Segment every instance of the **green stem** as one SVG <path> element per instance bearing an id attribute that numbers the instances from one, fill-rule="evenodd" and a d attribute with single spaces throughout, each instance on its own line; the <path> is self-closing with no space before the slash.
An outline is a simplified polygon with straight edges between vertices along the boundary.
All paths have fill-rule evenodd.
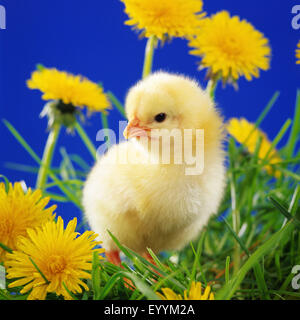
<path id="1" fill-rule="evenodd" d="M 251 255 L 243 265 L 237 274 L 229 280 L 229 282 L 222 287 L 216 294 L 216 300 L 230 300 L 230 299 L 238 289 L 241 283 L 245 277 L 248 271 L 256 264 L 268 253 L 272 250 L 280 243 L 282 239 L 289 236 L 294 229 L 293 221 L 289 221 L 285 226 L 274 234 Z M 290 284 L 291 279 L 288 280 L 287 284 Z"/>
<path id="2" fill-rule="evenodd" d="M 124 108 L 122 104 L 110 90 L 108 93 L 107 91 L 107 95 L 111 101 L 121 114 L 126 120 L 126 114 Z"/>
<path id="3" fill-rule="evenodd" d="M 210 79 L 207 85 L 206 90 L 209 94 L 212 99 L 214 100 L 215 98 L 215 93 L 218 82 L 218 80 L 214 80 Z"/>
<path id="4" fill-rule="evenodd" d="M 237 242 L 235 243 L 234 252 L 234 263 L 233 274 L 235 275 L 239 271 L 241 264 L 240 252 L 240 248 Z M 235 225 L 237 225 L 238 221 L 238 216 L 239 216 L 237 211 L 235 211 L 233 212 L 235 217 L 233 218 L 236 220 Z"/>
<path id="5" fill-rule="evenodd" d="M 233 179 L 234 179 L 232 176 L 232 180 L 230 184 L 231 191 L 232 209 L 233 228 L 234 232 L 238 235 L 240 230 L 240 216 L 238 208 L 237 210 L 236 197 L 236 191 Z M 233 260 L 234 264 L 234 268 L 233 273 L 234 275 L 239 271 L 241 263 L 240 252 L 240 247 L 238 243 L 236 241 L 234 249 L 234 258 Z"/>
<path id="6" fill-rule="evenodd" d="M 42 165 L 42 161 L 38 156 L 36 153 L 26 141 L 20 134 L 12 124 L 7 121 L 8 120 L 3 119 L 4 124 L 15 138 L 28 153 L 35 161 L 39 166 L 40 168 Z M 63 181 L 59 180 L 52 170 L 49 167 L 48 172 L 48 173 L 51 178 L 70 200 L 81 210 L 83 210 L 83 209 L 79 200 L 65 185 Z"/>
<path id="7" fill-rule="evenodd" d="M 298 90 L 297 93 L 296 105 L 295 110 L 293 122 L 293 125 L 291 131 L 286 147 L 286 153 L 288 158 L 292 158 L 294 154 L 295 148 L 297 144 L 298 138 L 299 140 L 300 126 L 300 90 Z"/>
<path id="8" fill-rule="evenodd" d="M 76 122 L 75 127 L 76 130 L 83 142 L 92 156 L 95 161 L 96 159 L 96 154 L 97 152 L 95 147 L 90 139 L 83 128 L 82 127 L 79 122 Z"/>
<path id="9" fill-rule="evenodd" d="M 59 134 L 61 127 L 61 125 L 56 123 L 51 130 L 48 137 L 44 151 L 42 161 L 42 163 L 39 170 L 36 184 L 36 188 L 39 189 L 43 190 L 46 183 L 47 183 L 48 171 L 50 169 L 54 151 Z"/>
<path id="10" fill-rule="evenodd" d="M 148 76 L 151 73 L 152 69 L 153 58 L 154 52 L 154 48 L 156 44 L 156 40 L 157 40 L 155 36 L 150 36 L 148 39 L 146 46 L 145 53 L 144 64 L 143 69 L 143 73 L 142 77 L 144 78 Z"/>
<path id="11" fill-rule="evenodd" d="M 226 259 L 225 274 L 225 283 L 227 284 L 229 282 L 230 278 L 230 256 L 227 256 Z"/>

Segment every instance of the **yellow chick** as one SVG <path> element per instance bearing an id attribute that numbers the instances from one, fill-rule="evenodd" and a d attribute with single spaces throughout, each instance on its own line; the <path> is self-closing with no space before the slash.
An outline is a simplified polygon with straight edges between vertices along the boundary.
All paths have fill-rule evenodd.
<path id="1" fill-rule="evenodd" d="M 224 137 L 223 122 L 210 97 L 195 81 L 181 75 L 157 72 L 140 81 L 128 91 L 125 106 L 129 122 L 124 132 L 125 137 L 129 140 L 113 146 L 97 162 L 89 174 L 83 190 L 83 203 L 87 219 L 91 227 L 100 237 L 106 250 L 108 259 L 113 263 L 120 264 L 118 249 L 106 230 L 113 233 L 122 244 L 141 254 L 146 253 L 149 247 L 156 253 L 166 250 L 180 250 L 197 236 L 199 232 L 217 210 L 222 198 L 225 185 L 225 170 L 224 161 L 225 155 L 222 144 Z M 170 157 L 162 157 L 165 150 L 170 150 Z M 201 162 L 199 166 L 194 165 L 196 161 Z M 170 132 L 178 134 L 172 136 Z"/>

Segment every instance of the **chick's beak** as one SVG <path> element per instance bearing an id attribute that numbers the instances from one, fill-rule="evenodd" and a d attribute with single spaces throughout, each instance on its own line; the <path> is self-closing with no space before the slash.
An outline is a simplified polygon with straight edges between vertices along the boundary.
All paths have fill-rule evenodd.
<path id="1" fill-rule="evenodd" d="M 139 119 L 135 118 L 129 122 L 123 133 L 124 137 L 127 139 L 135 137 L 143 137 L 148 136 L 148 132 L 150 131 L 150 128 L 141 125 Z"/>

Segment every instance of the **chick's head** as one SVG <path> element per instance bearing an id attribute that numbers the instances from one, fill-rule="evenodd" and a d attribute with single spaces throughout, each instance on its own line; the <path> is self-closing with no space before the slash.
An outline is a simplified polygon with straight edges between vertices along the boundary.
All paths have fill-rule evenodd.
<path id="1" fill-rule="evenodd" d="M 125 104 L 126 112 L 129 122 L 124 132 L 126 138 L 145 136 L 151 138 L 151 132 L 155 129 L 165 129 L 169 130 L 176 129 L 204 129 L 208 142 L 221 139 L 222 125 L 222 120 L 215 108 L 214 104 L 208 93 L 199 86 L 197 82 L 184 76 L 180 75 L 163 72 L 157 72 L 140 81 L 130 89 L 127 95 Z"/>

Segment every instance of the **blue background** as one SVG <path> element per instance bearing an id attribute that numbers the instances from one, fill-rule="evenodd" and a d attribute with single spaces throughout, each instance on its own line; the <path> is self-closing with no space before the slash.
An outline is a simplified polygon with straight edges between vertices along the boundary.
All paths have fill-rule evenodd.
<path id="1" fill-rule="evenodd" d="M 0 116 L 10 121 L 16 127 L 37 153 L 41 156 L 47 136 L 46 128 L 47 120 L 38 118 L 44 103 L 39 92 L 27 89 L 25 83 L 38 62 L 48 67 L 55 67 L 75 73 L 83 74 L 92 80 L 102 82 L 105 89 L 110 90 L 123 102 L 127 91 L 141 76 L 146 39 L 139 40 L 136 33 L 123 23 L 128 18 L 123 11 L 124 5 L 118 0 L 5 0 L 0 0 L 0 4 L 5 6 L 7 14 L 7 29 L 0 32 Z M 277 89 L 282 93 L 275 107 L 262 124 L 262 128 L 267 132 L 270 138 L 274 137 L 286 119 L 293 116 L 296 93 L 300 71 L 300 66 L 295 65 L 295 49 L 300 36 L 300 30 L 296 31 L 291 26 L 292 15 L 291 10 L 298 1 L 276 0 L 254 0 L 250 1 L 222 0 L 217 1 L 205 0 L 204 9 L 209 15 L 223 9 L 229 10 L 231 14 L 246 19 L 269 38 L 272 48 L 271 70 L 261 73 L 261 77 L 250 82 L 243 79 L 239 81 L 239 92 L 230 87 L 217 89 L 217 102 L 226 119 L 233 116 L 238 117 L 243 116 L 253 122 Z M 186 40 L 176 39 L 155 51 L 154 70 L 160 69 L 183 73 L 196 78 L 203 84 L 204 72 L 197 71 L 197 57 L 189 55 Z M 5 167 L 5 163 L 12 162 L 34 165 L 34 161 L 14 139 L 1 122 L 0 124 L 1 149 L 0 164 L 0 172 L 4 174 L 12 181 L 24 179 L 29 187 L 35 185 L 35 175 L 11 170 Z M 94 162 L 78 137 L 67 135 L 64 130 L 59 139 L 59 146 L 64 145 L 69 153 L 79 153 L 91 166 Z M 96 134 L 101 126 L 99 114 L 95 114 L 89 119 L 86 129 L 94 143 Z M 70 204 L 59 204 L 58 213 L 68 220 L 74 216 L 80 216 L 79 210 Z M 109 119 L 111 128 L 117 129 L 120 117 L 118 111 L 112 110 Z M 54 165 L 58 165 L 61 159 L 58 151 L 54 159 Z"/>

